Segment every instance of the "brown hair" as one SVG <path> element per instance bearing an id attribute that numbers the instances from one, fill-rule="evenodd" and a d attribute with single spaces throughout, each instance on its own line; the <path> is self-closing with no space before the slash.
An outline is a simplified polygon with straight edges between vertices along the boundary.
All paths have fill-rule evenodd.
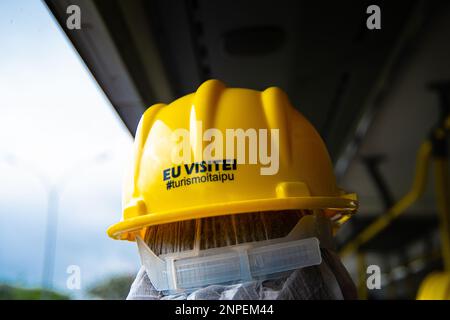
<path id="1" fill-rule="evenodd" d="M 297 223 L 301 217 L 307 214 L 312 214 L 311 210 L 288 210 L 284 211 L 274 211 L 237 214 L 176 222 L 167 224 L 152 226 L 148 227 L 145 234 L 145 241 L 153 251 L 157 255 L 188 250 L 192 250 L 196 242 L 200 249 L 206 249 L 234 245 L 242 243 L 267 240 L 283 237 L 287 235 Z"/>

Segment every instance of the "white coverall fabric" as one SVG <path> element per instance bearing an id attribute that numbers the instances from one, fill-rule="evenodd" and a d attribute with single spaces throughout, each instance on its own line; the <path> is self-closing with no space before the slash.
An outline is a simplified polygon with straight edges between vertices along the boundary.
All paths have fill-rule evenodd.
<path id="1" fill-rule="evenodd" d="M 127 299 L 132 300 L 245 300 L 312 300 L 323 299 L 327 300 L 342 299 L 356 299 L 356 289 L 347 271 L 340 261 L 338 256 L 330 250 L 326 249 L 322 249 L 322 261 L 321 265 L 294 270 L 290 275 L 271 280 L 254 281 L 230 285 L 210 285 L 189 293 L 182 293 L 171 295 L 164 295 L 160 292 L 154 289 L 147 275 L 144 267 L 141 267 L 132 285 Z"/>

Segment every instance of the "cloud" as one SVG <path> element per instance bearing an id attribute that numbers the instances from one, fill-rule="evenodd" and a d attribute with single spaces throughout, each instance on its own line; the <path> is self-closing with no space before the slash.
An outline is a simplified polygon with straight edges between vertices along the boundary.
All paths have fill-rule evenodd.
<path id="1" fill-rule="evenodd" d="M 109 102 L 43 4 L 38 1 L 9 1 L 0 3 L 0 36 L 2 43 L 0 54 L 0 87 L 3 91 L 0 107 L 0 175 L 2 182 L 0 189 L 0 281 L 29 286 L 39 286 L 42 281 L 42 271 L 47 213 L 48 190 L 40 179 L 41 175 L 58 190 L 58 230 L 55 260 L 55 287 L 65 291 L 66 269 L 71 263 L 81 266 L 83 281 L 86 285 L 111 274 L 134 272 L 139 264 L 137 253 L 133 244 L 114 241 L 107 238 L 105 233 L 107 226 L 120 218 L 122 172 L 133 140 Z M 99 155 L 106 153 L 107 160 L 97 161 Z"/>

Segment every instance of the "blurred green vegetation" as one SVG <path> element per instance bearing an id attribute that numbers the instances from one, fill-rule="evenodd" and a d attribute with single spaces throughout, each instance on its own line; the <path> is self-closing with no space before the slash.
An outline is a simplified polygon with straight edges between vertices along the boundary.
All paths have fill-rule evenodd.
<path id="1" fill-rule="evenodd" d="M 54 291 L 37 288 L 33 289 L 23 288 L 4 284 L 0 284 L 0 300 L 37 300 L 41 299 L 56 300 L 67 300 L 71 298 L 68 296 Z"/>
<path id="2" fill-rule="evenodd" d="M 132 283 L 134 280 L 134 275 L 120 275 L 111 277 L 105 280 L 100 281 L 91 286 L 88 291 L 89 296 L 95 299 L 116 300 L 121 300 L 126 298 Z M 0 284 L 0 300 L 38 300 L 42 299 L 49 300 L 69 300 L 70 296 L 55 291 L 38 288 L 26 288 L 18 287 L 6 284 Z"/>
<path id="3" fill-rule="evenodd" d="M 126 298 L 129 292 L 131 285 L 134 280 L 134 275 L 121 275 L 119 276 L 115 276 L 102 281 L 92 286 L 88 291 L 89 294 L 95 298 L 99 299 L 112 300 L 122 300 Z"/>

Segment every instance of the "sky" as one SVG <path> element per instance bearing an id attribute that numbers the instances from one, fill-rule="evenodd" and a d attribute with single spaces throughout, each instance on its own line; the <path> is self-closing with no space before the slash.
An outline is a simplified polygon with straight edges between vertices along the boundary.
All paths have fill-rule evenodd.
<path id="1" fill-rule="evenodd" d="M 43 2 L 36 0 L 19 0 L 15 1 L 0 1 L 0 277 L 0 283 L 7 283 L 25 287 L 37 287 L 41 285 L 48 192 L 46 185 L 56 185 L 59 199 L 55 261 L 54 288 L 76 296 L 83 295 L 87 288 L 97 282 L 114 275 L 135 273 L 139 265 L 138 254 L 134 243 L 110 240 L 106 234 L 107 227 L 121 218 L 121 188 L 124 168 L 131 151 L 132 138 L 106 97 Z M 68 265 L 79 265 L 81 273 L 81 292 L 71 292 L 66 286 Z"/>

